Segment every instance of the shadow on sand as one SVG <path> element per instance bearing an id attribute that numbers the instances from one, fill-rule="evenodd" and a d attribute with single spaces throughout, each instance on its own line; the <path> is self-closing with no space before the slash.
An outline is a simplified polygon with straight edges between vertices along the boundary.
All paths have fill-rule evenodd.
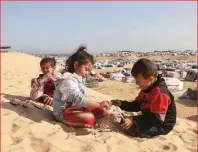
<path id="1" fill-rule="evenodd" d="M 42 123 L 40 122 L 45 121 L 53 125 L 58 124 L 60 125 L 65 132 L 69 133 L 73 133 L 77 136 L 87 135 L 91 133 L 90 129 L 82 128 L 78 128 L 76 129 L 72 127 L 69 127 L 62 123 L 55 121 L 52 111 L 47 109 L 46 110 L 42 110 L 35 107 L 24 108 L 23 106 L 19 105 L 15 106 L 11 104 L 9 103 L 11 102 L 4 102 L 2 99 L 1 108 L 4 109 L 8 110 L 13 111 L 19 115 L 19 116 L 24 117 L 33 121 L 37 123 Z M 22 96 L 15 95 L 11 95 L 2 93 L 4 99 L 9 101 L 14 98 L 19 99 L 25 101 L 23 100 L 28 100 L 31 98 Z M 4 115 L 2 112 L 2 116 L 6 116 L 7 114 L 5 113 Z"/>
<path id="2" fill-rule="evenodd" d="M 197 122 L 197 115 L 193 115 L 195 116 L 190 116 L 185 119 L 187 119 L 192 121 Z"/>
<path id="3" fill-rule="evenodd" d="M 189 107 L 197 107 L 197 101 L 196 100 L 184 99 L 175 99 L 175 102 L 186 106 Z"/>

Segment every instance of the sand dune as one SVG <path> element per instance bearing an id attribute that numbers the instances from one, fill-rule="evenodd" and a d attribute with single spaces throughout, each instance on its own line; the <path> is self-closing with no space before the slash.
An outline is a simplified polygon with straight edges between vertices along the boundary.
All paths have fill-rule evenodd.
<path id="1" fill-rule="evenodd" d="M 196 151 L 196 136 L 197 130 L 195 122 L 178 118 L 176 126 L 172 132 L 165 136 L 159 136 L 152 139 L 148 139 L 130 138 L 120 133 L 112 131 L 113 132 L 100 132 L 96 129 L 75 129 L 54 121 L 52 114 L 50 110 L 41 110 L 34 107 L 26 108 L 20 106 L 14 106 L 10 104 L 10 100 L 13 98 L 24 100 L 28 99 L 30 86 L 30 79 L 38 75 L 39 73 L 39 63 L 40 59 L 23 53 L 7 53 L 2 55 L 1 63 L 2 67 L 1 79 L 2 81 L 2 96 L 1 94 L 2 110 L 1 112 L 2 116 L 2 152 L 71 152 L 116 152 L 120 151 L 127 152 L 131 151 L 140 152 L 162 152 L 166 151 L 191 152 Z M 115 97 L 113 94 L 110 96 L 104 95 L 96 91 L 89 89 L 89 94 L 90 98 L 100 101 L 103 100 L 109 100 Z"/>

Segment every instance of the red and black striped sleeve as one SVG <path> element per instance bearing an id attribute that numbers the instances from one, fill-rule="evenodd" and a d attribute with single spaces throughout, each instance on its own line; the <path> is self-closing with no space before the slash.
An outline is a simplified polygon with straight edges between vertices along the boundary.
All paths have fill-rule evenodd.
<path id="1" fill-rule="evenodd" d="M 139 100 L 141 100 L 142 95 L 142 91 L 141 91 L 136 98 L 135 101 L 130 101 L 132 102 L 126 101 L 122 101 L 121 103 L 121 107 L 119 107 L 123 110 L 131 112 L 136 112 L 140 111 L 140 104 Z"/>

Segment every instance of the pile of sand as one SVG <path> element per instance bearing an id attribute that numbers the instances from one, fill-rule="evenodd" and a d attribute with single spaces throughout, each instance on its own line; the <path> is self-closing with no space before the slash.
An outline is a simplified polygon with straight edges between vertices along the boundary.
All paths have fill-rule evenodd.
<path id="1" fill-rule="evenodd" d="M 196 123 L 185 119 L 177 119 L 177 123 L 172 132 L 165 136 L 159 136 L 152 139 L 148 139 L 130 138 L 118 132 L 113 131 L 109 132 L 100 132 L 96 129 L 76 129 L 54 121 L 52 114 L 50 110 L 43 110 L 33 107 L 25 108 L 19 105 L 17 106 L 10 105 L 10 98 L 16 98 L 22 100 L 27 100 L 29 95 L 30 83 L 31 78 L 37 76 L 39 73 L 39 63 L 40 59 L 23 53 L 7 53 L 2 55 L 1 66 L 2 64 L 2 94 L 1 99 L 4 99 L 1 104 L 2 124 L 1 122 L 2 132 L 1 136 L 2 142 L 2 151 L 5 152 L 60 152 L 78 151 L 87 152 L 112 152 L 121 151 L 125 152 L 130 151 L 142 152 L 151 151 L 155 152 L 164 151 L 171 151 L 188 152 L 196 151 L 196 134 L 197 132 Z M 89 89 L 89 95 L 91 99 L 95 99 L 96 101 L 109 100 L 115 95 L 108 96 Z M 102 120 L 106 122 L 110 119 L 108 118 Z"/>

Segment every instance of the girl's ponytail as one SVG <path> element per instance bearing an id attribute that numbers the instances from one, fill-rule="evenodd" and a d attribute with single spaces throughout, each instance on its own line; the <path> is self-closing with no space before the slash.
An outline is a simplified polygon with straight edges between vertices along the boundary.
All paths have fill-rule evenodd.
<path id="1" fill-rule="evenodd" d="M 87 52 L 87 48 L 86 45 L 80 45 L 76 52 L 73 54 L 67 59 L 65 68 L 67 72 L 73 73 L 75 69 L 74 68 L 74 64 L 76 60 L 80 66 L 81 65 L 88 63 L 86 62 L 92 62 L 90 63 L 94 64 L 94 60 L 92 56 Z"/>

